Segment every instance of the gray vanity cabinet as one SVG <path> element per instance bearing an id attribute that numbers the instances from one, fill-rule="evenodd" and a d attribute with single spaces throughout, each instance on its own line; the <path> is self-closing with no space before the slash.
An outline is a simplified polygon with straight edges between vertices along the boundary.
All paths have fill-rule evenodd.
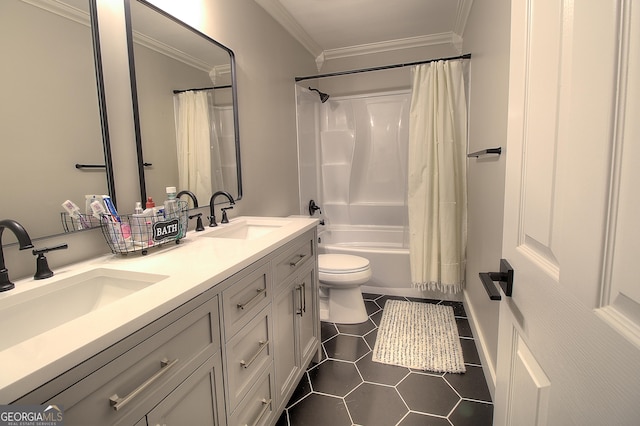
<path id="1" fill-rule="evenodd" d="M 124 425 L 147 426 L 166 425 L 231 426 L 244 425 L 267 426 L 275 423 L 320 345 L 317 276 L 316 234 L 315 227 L 280 247 L 176 309 L 170 312 L 14 402 L 18 404 L 55 404 L 64 406 L 64 425 Z"/>
<path id="2" fill-rule="evenodd" d="M 319 337 L 318 300 L 315 233 L 308 233 L 282 248 L 273 261 L 276 280 L 273 306 L 275 350 L 275 374 L 277 398 L 276 403 L 280 411 L 285 405 L 318 348 Z"/>
<path id="3" fill-rule="evenodd" d="M 164 316 L 17 401 L 20 404 L 56 404 L 64 407 L 64 421 L 66 425 L 94 425 L 171 424 L 160 419 L 173 417 L 182 413 L 208 420 L 200 425 L 224 425 L 224 408 L 218 306 L 218 297 L 209 292 L 205 293 Z"/>

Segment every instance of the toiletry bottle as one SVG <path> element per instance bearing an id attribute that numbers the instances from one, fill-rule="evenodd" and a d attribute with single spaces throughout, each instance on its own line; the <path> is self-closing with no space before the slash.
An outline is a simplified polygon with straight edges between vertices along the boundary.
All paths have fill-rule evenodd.
<path id="1" fill-rule="evenodd" d="M 156 207 L 155 206 L 155 204 L 152 198 L 153 197 L 148 197 L 147 201 L 146 202 L 146 207 L 147 209 Z"/>
<path id="2" fill-rule="evenodd" d="M 152 222 L 156 222 L 164 218 L 164 207 L 156 207 L 155 203 L 152 198 L 153 197 L 148 197 L 146 204 L 146 209 L 143 211 L 145 215 L 148 215 L 152 217 Z"/>
<path id="3" fill-rule="evenodd" d="M 143 247 L 148 247 L 150 238 L 151 228 L 151 219 L 149 214 L 146 214 L 142 208 L 141 202 L 136 202 L 134 212 L 131 217 L 131 232 L 134 244 Z M 148 211 L 152 213 L 152 210 Z"/>
<path id="4" fill-rule="evenodd" d="M 166 187 L 166 195 L 167 197 L 164 203 L 164 208 L 165 218 L 169 219 L 177 217 L 178 211 L 178 206 L 176 200 L 176 187 Z"/>
<path id="5" fill-rule="evenodd" d="M 173 219 L 178 219 L 179 223 L 179 232 L 176 238 L 179 239 L 185 235 L 187 227 L 187 219 L 186 214 L 181 214 L 180 207 L 178 202 L 176 198 L 176 187 L 166 187 L 167 198 L 164 204 L 164 212 L 166 220 Z"/>

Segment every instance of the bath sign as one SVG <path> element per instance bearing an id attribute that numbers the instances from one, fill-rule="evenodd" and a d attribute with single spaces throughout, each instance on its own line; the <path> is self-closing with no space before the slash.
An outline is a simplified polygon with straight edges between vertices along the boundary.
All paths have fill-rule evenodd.
<path id="1" fill-rule="evenodd" d="M 168 239 L 175 239 L 180 233 L 180 228 L 179 221 L 178 218 L 167 221 L 163 221 L 157 222 L 153 224 L 153 241 L 158 242 Z"/>

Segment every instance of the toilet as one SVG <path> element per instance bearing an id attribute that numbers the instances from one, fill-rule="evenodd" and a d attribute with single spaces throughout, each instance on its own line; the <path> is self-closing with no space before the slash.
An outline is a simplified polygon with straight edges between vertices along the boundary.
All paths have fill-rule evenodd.
<path id="1" fill-rule="evenodd" d="M 365 307 L 360 285 L 370 280 L 372 273 L 369 260 L 359 256 L 340 254 L 318 254 L 318 263 L 320 294 L 320 317 L 321 321 L 331 322 L 343 324 L 357 324 L 368 320 L 368 315 Z"/>

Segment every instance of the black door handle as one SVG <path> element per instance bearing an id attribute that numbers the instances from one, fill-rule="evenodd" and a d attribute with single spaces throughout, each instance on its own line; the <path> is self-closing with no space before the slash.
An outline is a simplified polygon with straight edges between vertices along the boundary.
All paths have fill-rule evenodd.
<path id="1" fill-rule="evenodd" d="M 488 295 L 491 300 L 501 300 L 501 296 L 499 291 L 492 282 L 497 281 L 507 297 L 511 297 L 513 289 L 514 270 L 513 269 L 506 259 L 501 259 L 500 264 L 500 272 L 483 272 L 479 273 L 480 278 Z"/>

